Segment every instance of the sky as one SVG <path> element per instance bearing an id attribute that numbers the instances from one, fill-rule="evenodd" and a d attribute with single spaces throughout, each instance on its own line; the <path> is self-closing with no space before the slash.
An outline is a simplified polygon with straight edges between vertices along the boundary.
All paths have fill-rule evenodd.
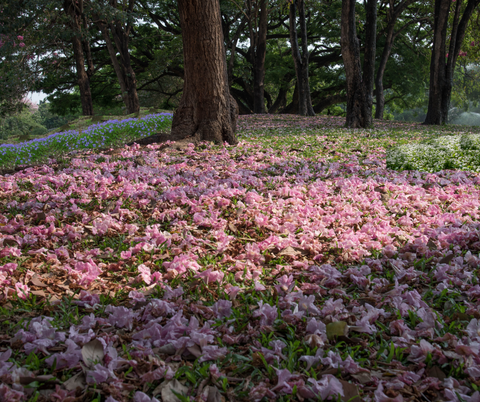
<path id="1" fill-rule="evenodd" d="M 41 100 L 45 99 L 47 95 L 42 92 L 31 92 L 28 94 L 28 98 L 32 100 L 32 102 L 38 104 Z"/>

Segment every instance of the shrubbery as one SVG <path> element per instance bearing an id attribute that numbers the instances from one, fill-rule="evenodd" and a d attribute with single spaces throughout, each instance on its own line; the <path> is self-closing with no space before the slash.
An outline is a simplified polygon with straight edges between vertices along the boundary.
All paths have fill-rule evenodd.
<path id="1" fill-rule="evenodd" d="M 387 153 L 387 167 L 396 170 L 417 170 L 431 172 L 437 172 L 446 169 L 454 169 L 467 170 L 476 172 L 480 172 L 480 134 L 463 134 L 452 136 L 444 136 L 414 144 L 406 144 L 390 149 Z"/>

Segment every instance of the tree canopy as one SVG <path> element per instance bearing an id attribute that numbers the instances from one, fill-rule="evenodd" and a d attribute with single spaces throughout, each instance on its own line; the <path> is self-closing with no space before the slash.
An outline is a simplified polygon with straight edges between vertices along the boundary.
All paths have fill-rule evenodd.
<path id="1" fill-rule="evenodd" d="M 130 0 L 124 3 L 113 0 L 71 2 L 67 0 L 4 0 L 1 6 L 4 23 L 0 26 L 1 88 L 0 106 L 2 114 L 14 112 L 22 105 L 22 99 L 28 91 L 41 91 L 47 94 L 52 110 L 64 114 L 75 111 L 90 114 L 103 107 L 122 106 L 127 113 L 135 112 L 139 106 L 152 106 L 170 109 L 178 107 L 182 94 L 185 72 L 182 37 L 177 1 Z M 241 114 L 258 113 L 306 113 L 304 76 L 308 77 L 308 90 L 312 113 L 345 114 L 347 101 L 347 83 L 341 42 L 342 0 L 309 1 L 293 0 L 220 0 L 220 10 L 229 88 L 238 105 Z M 373 38 L 376 45 L 372 68 L 374 76 L 372 113 L 379 119 L 416 107 L 426 107 L 432 67 L 432 50 L 435 34 L 435 4 L 431 1 L 376 1 L 376 25 L 372 36 L 367 33 L 373 14 L 359 2 L 355 8 L 355 24 L 361 64 Z M 479 96 L 475 86 L 465 86 L 465 80 L 477 71 L 480 44 L 478 2 L 442 0 L 445 11 L 445 54 L 451 48 L 457 53 L 447 60 L 453 91 L 448 101 L 449 106 L 464 106 L 476 102 Z M 91 97 L 91 109 L 85 106 L 87 97 Z M 460 36 L 455 34 L 459 27 L 465 31 Z M 452 33 L 457 44 L 451 46 Z M 469 13 L 468 20 L 461 18 Z"/>

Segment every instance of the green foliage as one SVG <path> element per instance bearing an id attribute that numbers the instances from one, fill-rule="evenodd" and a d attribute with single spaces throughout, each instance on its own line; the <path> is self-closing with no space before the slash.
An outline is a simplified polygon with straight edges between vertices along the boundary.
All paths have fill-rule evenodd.
<path id="1" fill-rule="evenodd" d="M 476 172 L 480 171 L 480 134 L 463 134 L 454 136 L 444 136 L 412 144 L 404 144 L 388 150 L 387 155 L 387 167 L 392 169 L 401 170 L 418 170 L 430 172 L 436 172 L 446 169 L 453 169 L 468 170 Z"/>
<path id="2" fill-rule="evenodd" d="M 38 116 L 31 110 L 26 109 L 19 113 L 5 117 L 0 120 L 0 140 L 6 140 L 12 137 L 31 137 L 31 138 L 43 135 L 47 133 L 48 129 L 38 121 Z"/>
<path id="3" fill-rule="evenodd" d="M 74 115 L 64 116 L 60 116 L 52 112 L 52 105 L 46 101 L 40 101 L 38 109 L 35 113 L 35 117 L 41 125 L 42 125 L 48 130 L 50 130 L 61 126 L 76 118 L 79 116 Z"/>

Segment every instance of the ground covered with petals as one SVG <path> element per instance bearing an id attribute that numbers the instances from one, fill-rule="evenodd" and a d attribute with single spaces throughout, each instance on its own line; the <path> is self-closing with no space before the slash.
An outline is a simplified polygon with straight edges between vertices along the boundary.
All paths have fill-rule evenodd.
<path id="1" fill-rule="evenodd" d="M 342 129 L 343 119 L 330 117 L 246 116 L 240 119 L 238 147 L 206 145 L 178 147 L 161 144 L 76 153 L 67 164 L 32 167 L 0 178 L 0 401 L 270 401 L 336 400 L 350 401 L 480 401 L 480 285 L 478 279 L 480 240 L 480 174 L 471 171 L 445 170 L 434 173 L 390 170 L 386 166 L 386 151 L 393 146 L 428 140 L 447 133 L 465 135 L 466 128 L 437 128 L 377 121 L 375 130 Z"/>

